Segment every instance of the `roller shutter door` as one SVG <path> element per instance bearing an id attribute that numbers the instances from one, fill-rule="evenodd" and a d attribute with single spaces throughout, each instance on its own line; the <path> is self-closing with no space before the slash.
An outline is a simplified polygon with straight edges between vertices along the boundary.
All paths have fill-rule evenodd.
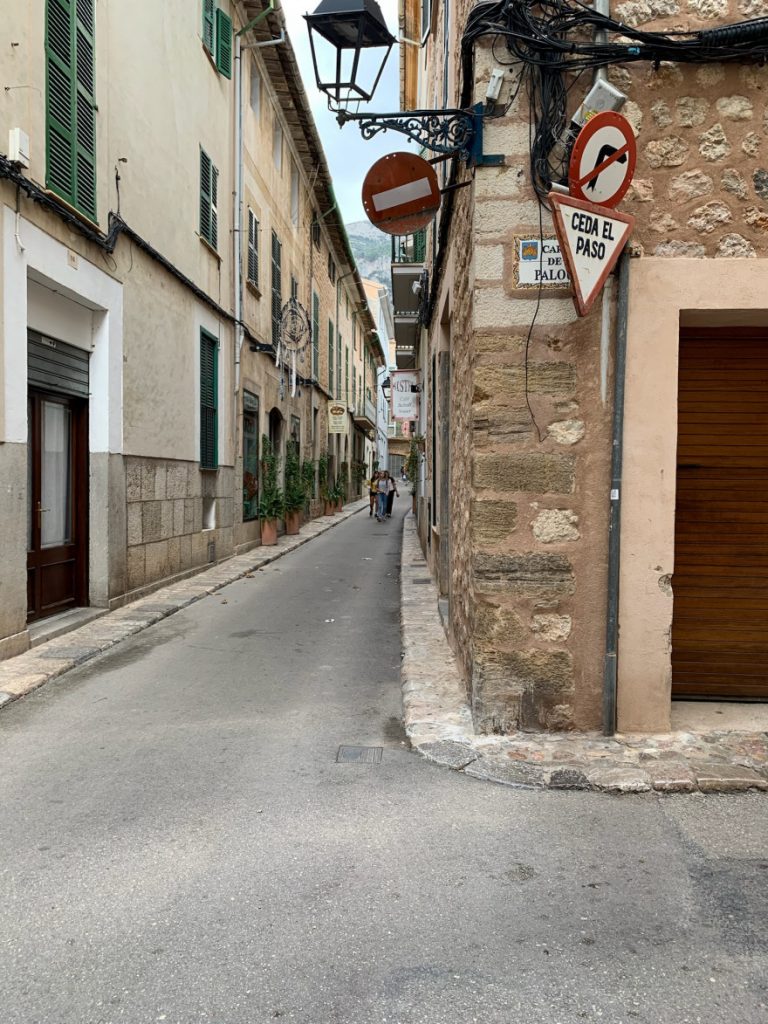
<path id="1" fill-rule="evenodd" d="M 768 698 L 768 329 L 693 330 L 682 335 L 680 345 L 675 560 L 673 580 L 674 606 L 672 636 L 673 695 L 724 698 Z"/>

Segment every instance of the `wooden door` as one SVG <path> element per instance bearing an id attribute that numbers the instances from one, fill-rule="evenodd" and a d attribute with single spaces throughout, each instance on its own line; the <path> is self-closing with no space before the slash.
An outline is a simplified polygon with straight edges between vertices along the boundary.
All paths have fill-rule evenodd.
<path id="1" fill-rule="evenodd" d="M 693 329 L 682 334 L 680 347 L 676 517 L 672 648 L 673 695 L 718 698 L 768 698 L 768 330 L 740 329 Z"/>
<path id="2" fill-rule="evenodd" d="M 29 396 L 28 499 L 28 621 L 33 621 L 87 602 L 87 522 L 88 514 L 87 405 L 84 400 L 31 390 Z"/>

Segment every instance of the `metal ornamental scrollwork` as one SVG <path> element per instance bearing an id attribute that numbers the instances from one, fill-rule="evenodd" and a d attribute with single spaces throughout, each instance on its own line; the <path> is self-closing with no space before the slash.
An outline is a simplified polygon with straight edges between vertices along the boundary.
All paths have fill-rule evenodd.
<path id="1" fill-rule="evenodd" d="M 449 109 L 444 111 L 415 111 L 404 114 L 392 114 L 374 115 L 367 119 L 364 115 L 349 115 L 342 111 L 337 115 L 341 124 L 351 120 L 358 121 L 363 139 L 370 140 L 381 132 L 394 131 L 404 135 L 424 148 L 436 153 L 447 154 L 457 153 L 465 159 L 469 159 L 476 127 L 476 114 L 458 109 Z"/>

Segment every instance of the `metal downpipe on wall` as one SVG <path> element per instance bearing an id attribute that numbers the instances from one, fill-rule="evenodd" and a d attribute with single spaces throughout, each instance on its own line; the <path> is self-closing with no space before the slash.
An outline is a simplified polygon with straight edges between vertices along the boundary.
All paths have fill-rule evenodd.
<path id="1" fill-rule="evenodd" d="M 623 438 L 628 312 L 630 255 L 625 251 L 619 260 L 619 279 L 617 305 L 614 402 L 612 432 L 612 442 L 608 552 L 608 571 L 606 637 L 604 661 L 603 700 L 603 733 L 608 736 L 614 735 L 616 731 L 617 703 L 617 667 L 620 554 L 621 497 L 623 453 Z"/>

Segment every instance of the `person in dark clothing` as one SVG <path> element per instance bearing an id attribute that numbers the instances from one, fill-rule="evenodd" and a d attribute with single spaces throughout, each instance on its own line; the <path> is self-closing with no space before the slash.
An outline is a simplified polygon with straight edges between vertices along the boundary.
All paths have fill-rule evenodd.
<path id="1" fill-rule="evenodd" d="M 387 509 L 386 514 L 388 518 L 392 516 L 394 498 L 399 495 L 394 477 L 387 472 L 388 489 L 387 502 Z"/>

